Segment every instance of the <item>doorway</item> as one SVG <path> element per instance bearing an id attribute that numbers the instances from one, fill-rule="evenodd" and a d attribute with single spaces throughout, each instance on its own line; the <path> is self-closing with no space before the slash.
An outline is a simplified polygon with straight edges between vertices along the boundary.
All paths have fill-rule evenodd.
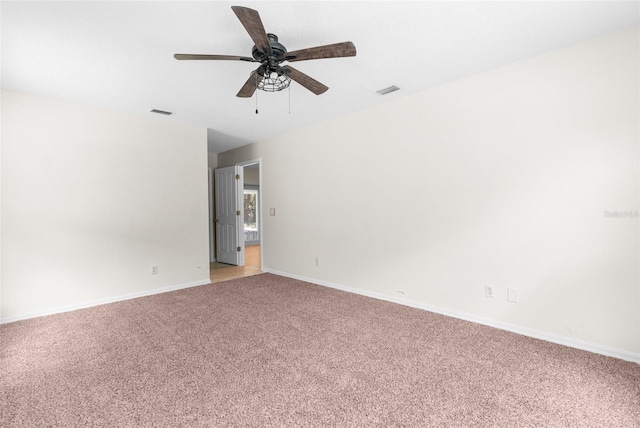
<path id="1" fill-rule="evenodd" d="M 258 159 L 237 164 L 237 172 L 243 176 L 239 181 L 243 187 L 237 191 L 237 207 L 233 209 L 239 211 L 240 215 L 239 220 L 236 224 L 238 240 L 238 249 L 242 252 L 237 264 L 220 263 L 217 257 L 210 264 L 210 276 L 212 283 L 262 273 L 262 262 L 263 258 L 262 243 L 263 229 L 262 225 L 261 186 L 261 161 Z M 217 255 L 219 251 L 213 237 L 211 237 L 211 244 Z M 218 182 L 215 186 L 217 192 L 221 191 Z"/>

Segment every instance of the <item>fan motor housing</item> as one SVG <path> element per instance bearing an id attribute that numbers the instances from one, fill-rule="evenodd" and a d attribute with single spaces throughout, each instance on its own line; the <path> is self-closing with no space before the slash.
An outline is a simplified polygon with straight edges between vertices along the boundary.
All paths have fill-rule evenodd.
<path id="1" fill-rule="evenodd" d="M 265 61 L 266 59 L 270 59 L 277 63 L 284 61 L 287 50 L 282 44 L 278 42 L 278 36 L 271 33 L 267 33 L 267 35 L 272 52 L 270 56 L 260 51 L 255 44 L 252 49 L 252 54 L 253 58 L 261 62 Z"/>

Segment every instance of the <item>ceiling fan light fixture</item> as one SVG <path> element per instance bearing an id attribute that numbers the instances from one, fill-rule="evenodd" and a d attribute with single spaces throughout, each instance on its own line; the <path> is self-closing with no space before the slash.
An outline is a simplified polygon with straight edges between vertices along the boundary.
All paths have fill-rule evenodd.
<path id="1" fill-rule="evenodd" d="M 257 88 L 266 92 L 276 92 L 288 88 L 292 79 L 285 74 L 282 74 L 266 72 L 261 80 L 256 79 L 257 81 Z"/>

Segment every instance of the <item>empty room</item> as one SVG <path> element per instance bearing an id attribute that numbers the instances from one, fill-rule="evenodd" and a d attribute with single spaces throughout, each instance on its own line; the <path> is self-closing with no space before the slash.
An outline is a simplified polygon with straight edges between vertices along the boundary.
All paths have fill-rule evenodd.
<path id="1" fill-rule="evenodd" d="M 640 1 L 584 1 L 295 1 L 37 2 L 1 1 L 0 6 L 1 99 L 0 106 L 0 427 L 221 427 L 367 427 L 371 426 L 532 427 L 640 427 Z"/>

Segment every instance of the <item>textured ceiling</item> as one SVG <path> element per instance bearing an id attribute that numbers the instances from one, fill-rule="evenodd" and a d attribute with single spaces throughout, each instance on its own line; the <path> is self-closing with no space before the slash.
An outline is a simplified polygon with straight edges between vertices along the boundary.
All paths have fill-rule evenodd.
<path id="1" fill-rule="evenodd" d="M 190 2 L 1 2 L 2 87 L 10 89 L 141 114 L 153 108 L 175 112 L 167 119 L 208 127 L 210 151 L 219 152 L 274 136 L 286 131 L 383 102 L 584 40 L 637 25 L 640 21 L 639 2 L 520 2 L 332 2 L 328 1 Z M 251 56 L 252 41 L 231 9 L 232 4 L 257 8 L 267 31 L 277 34 L 288 51 L 351 40 L 357 47 L 357 57 L 296 62 L 295 67 L 330 87 L 329 91 L 318 97 L 293 82 L 290 89 L 277 93 L 258 92 L 259 114 L 255 114 L 256 98 L 242 99 L 235 96 L 257 63 L 216 61 L 175 61 L 173 53 L 195 53 Z M 383 97 L 375 92 L 393 84 L 402 89 Z"/>

